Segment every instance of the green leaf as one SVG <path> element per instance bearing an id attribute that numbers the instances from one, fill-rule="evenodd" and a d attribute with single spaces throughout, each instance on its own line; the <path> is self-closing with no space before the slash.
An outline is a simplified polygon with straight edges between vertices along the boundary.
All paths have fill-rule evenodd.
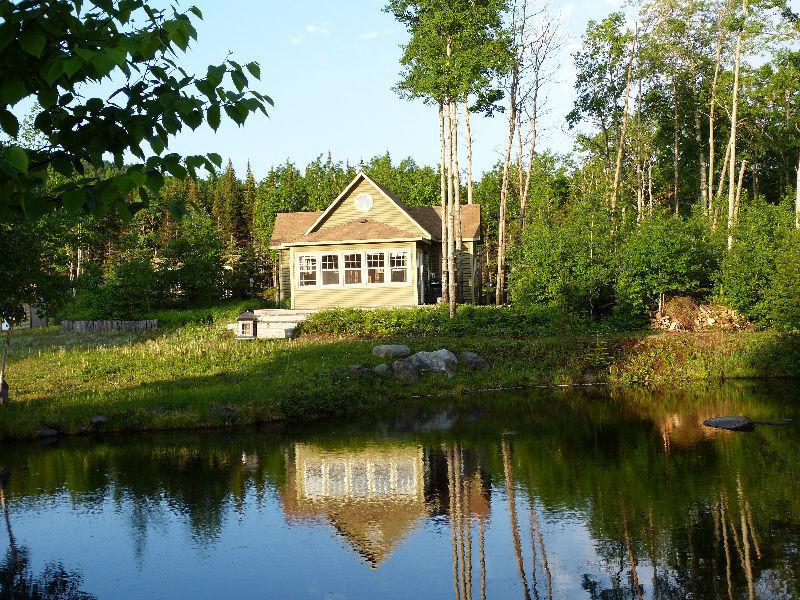
<path id="1" fill-rule="evenodd" d="M 97 54 L 95 51 L 83 48 L 76 48 L 74 53 L 85 61 L 85 62 L 90 63 L 94 59 Z"/>
<path id="2" fill-rule="evenodd" d="M 24 51 L 38 58 L 41 57 L 46 41 L 44 34 L 39 29 L 27 29 L 22 32 L 18 39 L 20 45 Z"/>
<path id="3" fill-rule="evenodd" d="M 80 189 L 73 190 L 67 190 L 62 195 L 63 206 L 70 211 L 76 212 L 82 208 L 86 200 L 86 196 L 84 191 Z"/>
<path id="4" fill-rule="evenodd" d="M 10 137 L 15 138 L 19 133 L 19 122 L 11 111 L 4 109 L 0 109 L 0 126 Z"/>
<path id="5" fill-rule="evenodd" d="M 40 91 L 38 96 L 39 102 L 44 108 L 49 108 L 55 105 L 57 98 L 57 89 L 54 87 L 48 87 L 44 88 Z"/>
<path id="6" fill-rule="evenodd" d="M 6 78 L 0 87 L 0 97 L 2 97 L 3 103 L 12 106 L 25 96 L 27 92 L 25 85 L 18 79 Z"/>
<path id="7" fill-rule="evenodd" d="M 261 74 L 260 67 L 257 62 L 251 62 L 246 64 L 246 67 L 253 77 L 260 80 Z"/>
<path id="8" fill-rule="evenodd" d="M 84 66 L 84 60 L 78 56 L 75 56 L 64 63 L 63 67 L 63 71 L 68 77 L 72 77 L 76 73 Z"/>
<path id="9" fill-rule="evenodd" d="M 219 154 L 215 153 L 208 153 L 208 157 L 212 162 L 215 165 L 219 168 L 221 168 L 222 160 L 221 156 Z"/>
<path id="10" fill-rule="evenodd" d="M 5 159 L 20 172 L 27 172 L 29 163 L 27 154 L 23 149 L 18 146 L 9 146 L 5 151 Z"/>
<path id="11" fill-rule="evenodd" d="M 237 68 L 231 71 L 231 77 L 234 84 L 239 92 L 240 92 L 246 87 L 248 82 L 247 79 L 240 69 Z"/>
<path id="12" fill-rule="evenodd" d="M 212 128 L 215 132 L 217 130 L 220 124 L 221 113 L 219 105 L 213 105 L 207 109 L 207 117 L 208 123 Z"/>
<path id="13" fill-rule="evenodd" d="M 142 186 L 146 184 L 146 176 L 143 172 L 133 169 L 127 170 L 127 175 L 136 186 Z"/>
<path id="14" fill-rule="evenodd" d="M 195 15 L 198 18 L 202 20 L 203 19 L 203 15 L 200 9 L 196 6 L 189 7 L 189 11 Z"/>
<path id="15" fill-rule="evenodd" d="M 208 67 L 207 72 L 207 78 L 206 78 L 210 85 L 214 88 L 218 87 L 221 83 L 223 79 L 226 69 L 224 65 L 214 66 L 213 65 Z"/>

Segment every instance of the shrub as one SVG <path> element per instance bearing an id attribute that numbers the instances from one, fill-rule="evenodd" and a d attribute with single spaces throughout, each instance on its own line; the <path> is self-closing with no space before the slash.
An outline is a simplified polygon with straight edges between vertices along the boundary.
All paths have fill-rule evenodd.
<path id="1" fill-rule="evenodd" d="M 510 306 L 500 307 L 488 306 L 458 305 L 455 318 L 449 319 L 447 306 L 386 309 L 362 309 L 346 308 L 325 310 L 312 314 L 302 325 L 303 333 L 376 337 L 403 335 L 428 336 L 434 335 L 451 336 L 474 336 L 515 337 L 535 335 L 550 335 L 567 330 L 586 331 L 594 326 L 587 320 L 568 316 L 555 308 Z"/>
<path id="2" fill-rule="evenodd" d="M 777 250 L 775 257 L 775 266 L 769 286 L 764 296 L 764 308 L 771 323 L 777 327 L 800 329 L 800 231 L 795 230 L 786 236 Z"/>
<path id="3" fill-rule="evenodd" d="M 619 308 L 634 315 L 644 315 L 652 311 L 666 295 L 698 296 L 707 294 L 711 287 L 712 276 L 716 262 L 708 230 L 698 222 L 660 214 L 656 214 L 642 221 L 631 233 L 625 241 L 620 252 L 616 294 Z"/>
<path id="4" fill-rule="evenodd" d="M 773 276 L 777 268 L 776 260 L 784 246 L 783 239 L 793 232 L 793 224 L 792 215 L 785 205 L 770 205 L 760 198 L 744 208 L 734 232 L 734 244 L 721 263 L 720 286 L 724 301 L 751 319 L 762 321 L 774 320 L 778 314 L 773 314 L 772 302 L 777 301 L 781 293 L 776 290 L 772 300 L 768 298 Z"/>

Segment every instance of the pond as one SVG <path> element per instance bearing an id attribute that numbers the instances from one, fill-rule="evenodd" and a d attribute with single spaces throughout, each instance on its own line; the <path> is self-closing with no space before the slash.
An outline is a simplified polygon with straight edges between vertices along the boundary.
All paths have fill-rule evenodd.
<path id="1" fill-rule="evenodd" d="M 97 436 L 0 446 L 0 500 L 4 522 L 0 536 L 0 598 L 456 598 L 586 599 L 641 598 L 800 598 L 800 432 L 796 423 L 782 427 L 760 425 L 750 434 L 706 429 L 701 421 L 714 415 L 741 414 L 766 421 L 797 417 L 798 384 L 748 384 L 680 392 L 545 391 L 472 396 L 460 401 L 425 400 L 421 406 L 402 406 L 382 420 L 221 431 Z"/>

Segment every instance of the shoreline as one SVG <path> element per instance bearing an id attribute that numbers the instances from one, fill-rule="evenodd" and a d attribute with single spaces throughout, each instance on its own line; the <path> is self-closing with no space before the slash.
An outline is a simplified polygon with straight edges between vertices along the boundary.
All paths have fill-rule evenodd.
<path id="1" fill-rule="evenodd" d="M 552 389 L 681 389 L 736 380 L 770 381 L 800 379 L 800 334 L 771 331 L 728 333 L 671 333 L 639 332 L 535 337 L 515 339 L 484 337 L 395 337 L 378 339 L 308 336 L 288 341 L 237 341 L 219 325 L 188 325 L 147 335 L 121 334 L 65 334 L 52 330 L 20 335 L 15 338 L 8 372 L 13 400 L 0 409 L 0 441 L 93 433 L 223 428 L 275 423 L 292 423 L 377 413 L 393 405 L 436 399 L 459 399 L 479 393 Z M 347 374 L 347 366 L 358 363 L 370 368 L 383 361 L 371 355 L 373 345 L 395 342 L 408 344 L 413 351 L 447 348 L 458 354 L 465 350 L 476 351 L 493 365 L 489 371 L 467 371 L 460 367 L 452 379 L 429 373 L 412 385 L 390 376 Z"/>

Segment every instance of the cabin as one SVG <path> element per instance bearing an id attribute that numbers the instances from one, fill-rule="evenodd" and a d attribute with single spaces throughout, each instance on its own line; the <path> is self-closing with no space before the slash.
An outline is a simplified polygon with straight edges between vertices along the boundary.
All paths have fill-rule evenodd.
<path id="1" fill-rule="evenodd" d="M 312 310 L 334 307 L 374 308 L 379 307 L 405 307 L 436 303 L 441 296 L 441 260 L 442 212 L 439 206 L 409 207 L 361 171 L 324 211 L 277 213 L 269 247 L 280 254 L 279 295 L 280 300 L 289 299 L 293 310 Z M 481 226 L 479 205 L 461 205 L 462 246 L 460 256 L 459 301 L 474 302 L 477 295 L 475 273 Z"/>

